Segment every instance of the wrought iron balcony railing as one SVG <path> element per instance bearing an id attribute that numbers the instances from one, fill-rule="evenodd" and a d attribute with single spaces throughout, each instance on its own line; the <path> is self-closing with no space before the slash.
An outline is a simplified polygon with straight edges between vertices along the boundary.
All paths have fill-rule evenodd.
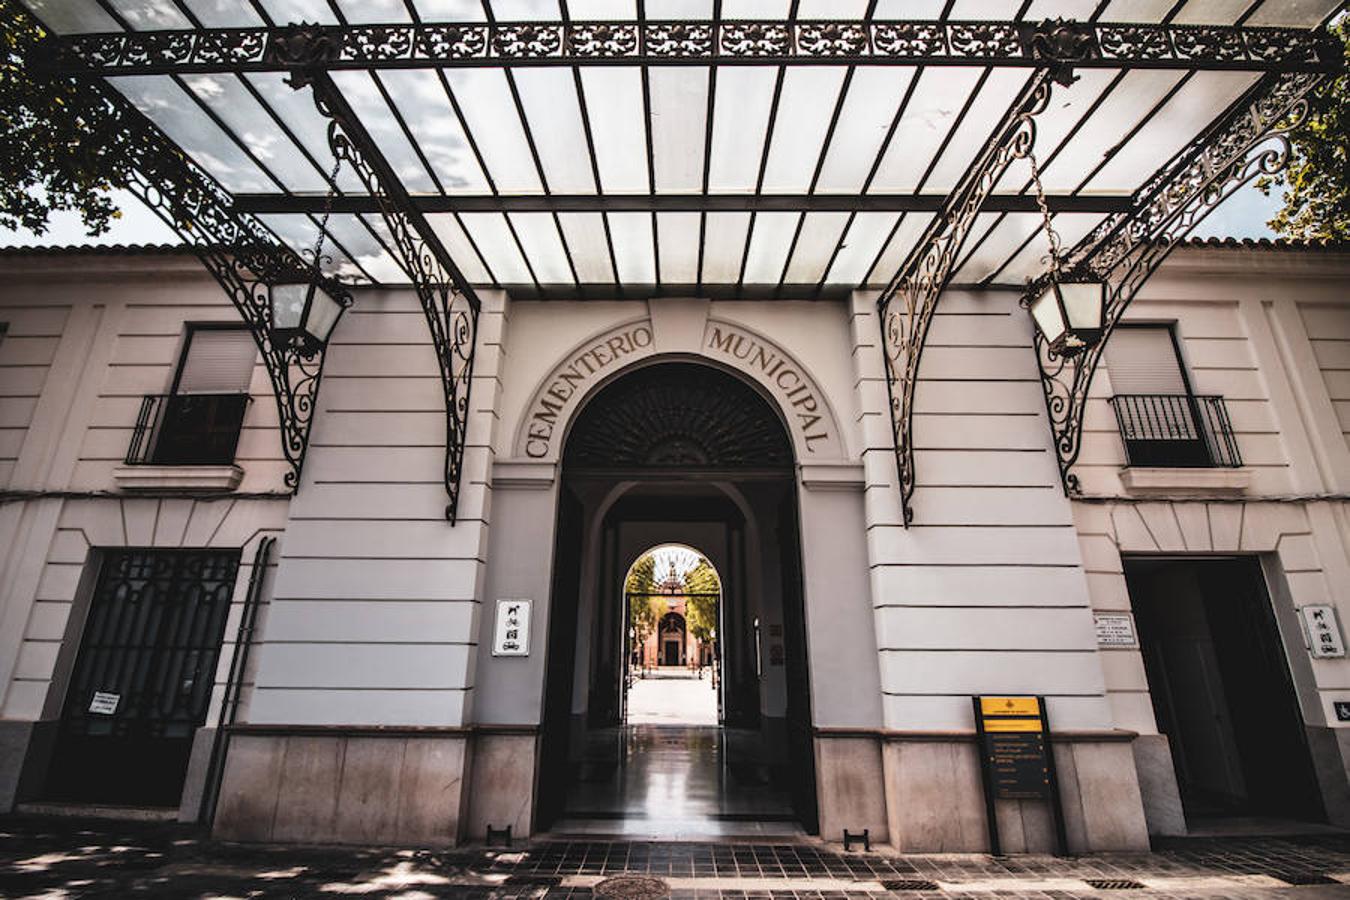
<path id="1" fill-rule="evenodd" d="M 1136 467 L 1240 467 L 1242 462 L 1223 398 L 1219 396 L 1170 395 L 1121 395 L 1111 398 L 1127 455 L 1128 465 Z"/>
<path id="2" fill-rule="evenodd" d="M 173 394 L 144 396 L 126 459 L 127 465 L 228 465 L 233 463 L 246 407 L 251 398 L 245 393 Z"/>

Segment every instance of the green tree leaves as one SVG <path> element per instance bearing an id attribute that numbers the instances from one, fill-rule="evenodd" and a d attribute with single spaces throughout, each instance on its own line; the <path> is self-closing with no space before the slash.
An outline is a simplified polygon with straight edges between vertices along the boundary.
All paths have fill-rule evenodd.
<path id="1" fill-rule="evenodd" d="M 707 643 L 711 640 L 717 625 L 717 596 L 720 592 L 720 582 L 715 571 L 706 559 L 700 559 L 698 563 L 683 576 L 686 591 L 690 594 L 686 603 L 686 619 L 690 633 L 701 642 Z M 711 594 L 715 596 L 696 596 L 701 595 Z"/>
<path id="2" fill-rule="evenodd" d="M 655 566 L 655 557 L 649 553 L 641 557 L 631 570 L 625 584 L 625 590 L 628 595 L 629 613 L 629 624 L 634 633 L 634 647 L 641 644 L 655 631 L 660 615 L 659 597 L 648 596 L 656 591 Z"/>
<path id="3" fill-rule="evenodd" d="M 1274 177 L 1260 179 L 1256 185 L 1268 196 L 1274 187 L 1283 187 L 1284 206 L 1268 224 L 1283 237 L 1307 240 L 1350 241 L 1350 77 L 1344 69 L 1341 74 L 1324 82 L 1310 96 L 1310 113 L 1304 124 L 1292 134 L 1293 154 L 1287 169 Z M 1343 18 L 1328 29 L 1344 46 L 1346 62 L 1350 66 L 1349 20 Z"/>
<path id="4" fill-rule="evenodd" d="M 73 79 L 48 75 L 53 52 L 50 37 L 15 0 L 0 0 L 0 131 L 5 137 L 0 143 L 0 226 L 45 234 L 51 211 L 65 209 L 78 211 L 91 237 L 105 232 L 121 214 L 106 192 L 125 179 L 127 164 L 116 140 L 112 140 Z"/>

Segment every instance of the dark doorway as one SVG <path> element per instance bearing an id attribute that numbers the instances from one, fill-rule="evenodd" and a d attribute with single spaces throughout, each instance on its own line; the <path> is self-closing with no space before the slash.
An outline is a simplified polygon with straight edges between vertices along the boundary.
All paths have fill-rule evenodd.
<path id="1" fill-rule="evenodd" d="M 1226 558 L 1125 558 L 1125 574 L 1135 615 L 1154 711 L 1160 731 L 1168 736 L 1187 820 L 1217 817 L 1252 816 L 1324 821 L 1325 817 L 1302 718 L 1262 569 L 1256 557 Z"/>
<path id="2" fill-rule="evenodd" d="M 684 617 L 674 612 L 665 615 L 662 619 L 658 630 L 661 649 L 661 660 L 660 665 L 671 667 L 684 665 L 684 641 L 687 628 Z"/>
<path id="3" fill-rule="evenodd" d="M 204 724 L 239 563 L 239 551 L 116 550 L 105 552 L 69 683 L 45 793 L 49 799 L 149 806 L 178 806 L 195 733 Z"/>
<path id="4" fill-rule="evenodd" d="M 624 823 L 668 814 L 684 816 L 680 833 L 736 834 L 726 823 L 780 821 L 809 832 L 816 829 L 814 773 L 795 480 L 791 440 L 775 409 L 754 387 L 717 368 L 689 363 L 661 362 L 634 370 L 603 387 L 578 413 L 565 444 L 552 599 L 539 821 L 545 826 L 583 821 L 611 822 L 610 832 L 638 834 Z M 720 724 L 697 727 L 624 724 L 632 653 L 624 580 L 639 554 L 663 542 L 697 546 L 722 579 L 715 647 Z M 694 668 L 685 622 L 661 622 L 656 649 L 657 665 Z M 685 784 L 677 796 L 658 796 L 662 785 Z M 773 624 L 769 635 L 753 627 L 758 619 Z"/>

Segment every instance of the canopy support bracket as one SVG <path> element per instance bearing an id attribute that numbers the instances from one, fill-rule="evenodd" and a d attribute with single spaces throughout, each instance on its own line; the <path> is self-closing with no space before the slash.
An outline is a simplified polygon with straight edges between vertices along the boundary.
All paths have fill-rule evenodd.
<path id="1" fill-rule="evenodd" d="M 1057 66 L 1037 69 L 956 186 L 877 301 L 904 525 L 913 521 L 912 496 L 916 485 L 913 438 L 913 406 L 919 365 L 932 315 L 960 257 L 960 252 L 983 205 L 1013 161 L 1027 156 L 1035 142 L 1035 117 L 1048 105 L 1053 82 L 1070 83 L 1069 59 L 1060 59 Z M 1092 52 L 1088 46 L 1077 52 Z"/>
<path id="2" fill-rule="evenodd" d="M 290 84 L 297 89 L 310 85 L 316 107 L 329 121 L 327 139 L 334 157 L 349 163 L 370 195 L 374 197 L 423 309 L 438 360 L 446 404 L 446 447 L 444 481 L 448 499 L 444 517 L 453 524 L 457 520 L 480 301 L 421 211 L 416 207 L 406 188 L 325 68 L 336 46 L 303 26 L 288 28 L 289 38 L 284 45 L 293 66 Z"/>
<path id="3" fill-rule="evenodd" d="M 1272 175 L 1286 168 L 1292 151 L 1289 134 L 1306 119 L 1309 109 L 1307 95 L 1325 76 L 1314 72 L 1267 73 L 1222 118 L 1178 154 L 1171 163 L 1136 193 L 1131 212 L 1111 215 L 1069 252 L 1065 268 L 1076 276 L 1107 283 L 1102 339 L 1076 356 L 1067 358 L 1054 354 L 1037 328 L 1034 340 L 1048 415 L 1064 490 L 1069 496 L 1081 494 L 1081 483 L 1072 470 L 1080 451 L 1088 392 L 1106 343 L 1133 298 L 1172 251 L 1209 212 L 1240 188 L 1262 175 Z M 1029 297 L 1042 287 L 1044 277 L 1029 286 Z"/>
<path id="4" fill-rule="evenodd" d="M 324 350 L 302 343 L 278 343 L 272 338 L 269 285 L 282 278 L 309 278 L 307 265 L 253 216 L 234 211 L 232 196 L 101 78 L 81 86 L 81 96 L 87 99 L 85 114 L 106 141 L 116 144 L 118 153 L 128 162 L 128 175 L 119 185 L 133 194 L 164 221 L 194 253 L 231 300 L 255 340 L 268 373 L 277 406 L 282 450 L 289 467 L 283 481 L 293 494 L 298 489 L 323 370 Z M 335 298 L 347 298 L 346 288 L 333 280 L 325 279 L 325 287 Z"/>

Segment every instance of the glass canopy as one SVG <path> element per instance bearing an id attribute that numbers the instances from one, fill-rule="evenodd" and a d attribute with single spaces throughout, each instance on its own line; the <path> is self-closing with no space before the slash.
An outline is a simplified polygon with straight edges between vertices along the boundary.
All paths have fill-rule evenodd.
<path id="1" fill-rule="evenodd" d="M 998 61 L 877 58 L 862 52 L 804 59 L 799 46 L 769 59 L 614 57 L 586 59 L 576 45 L 570 23 L 792 23 L 816 21 L 1035 22 L 1050 18 L 1177 27 L 1176 35 L 1203 35 L 1189 26 L 1225 26 L 1225 34 L 1316 27 L 1338 8 L 1335 0 L 648 0 L 27 0 L 28 8 L 68 40 L 143 32 L 265 41 L 287 23 L 314 22 L 360 35 L 366 26 L 474 23 L 455 35 L 490 34 L 498 49 L 507 23 L 536 23 L 563 42 L 543 57 L 455 59 L 378 53 L 333 69 L 333 80 L 469 282 L 558 297 L 700 293 L 804 297 L 888 282 L 1029 80 L 1034 68 Z M 139 65 L 108 50 L 93 68 L 228 190 L 240 211 L 255 214 L 280 239 L 298 250 L 312 245 L 331 192 L 335 272 L 358 282 L 407 282 L 377 206 L 348 167 L 335 170 L 324 119 L 306 89 L 291 89 L 283 66 L 222 55 L 219 64 Z M 1115 212 L 1270 70 L 1259 53 L 1227 58 L 1211 66 L 1198 56 L 1086 66 L 1037 119 L 1036 152 L 1060 236 L 1070 245 Z M 1045 250 L 1025 159 L 1010 168 L 978 219 L 954 271 L 953 284 L 1018 285 L 1043 271 Z"/>

